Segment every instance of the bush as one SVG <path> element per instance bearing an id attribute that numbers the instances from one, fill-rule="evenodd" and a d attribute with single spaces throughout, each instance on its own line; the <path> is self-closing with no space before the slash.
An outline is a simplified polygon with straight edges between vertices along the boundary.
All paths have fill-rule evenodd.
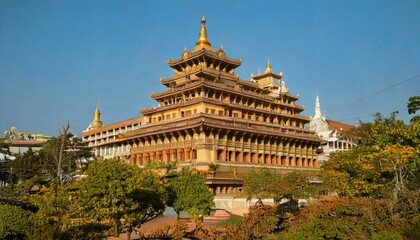
<path id="1" fill-rule="evenodd" d="M 245 217 L 241 225 L 237 226 L 228 226 L 226 234 L 229 239 L 251 239 L 262 238 L 266 235 L 272 233 L 275 228 L 277 227 L 279 219 L 276 215 L 276 208 L 271 206 L 258 204 L 250 207 L 249 212 Z"/>
<path id="2" fill-rule="evenodd" d="M 410 213 L 408 217 L 394 211 L 395 203 L 390 200 L 376 200 L 363 198 L 355 199 L 346 199 L 322 200 L 300 211 L 293 220 L 288 222 L 286 226 L 286 237 L 289 239 L 404 239 L 403 235 L 405 231 L 408 236 L 418 236 L 407 229 L 417 222 L 407 219 L 418 219 L 418 213 Z M 418 206 L 414 209 L 413 212 L 418 211 Z M 411 239 L 411 237 L 406 237 L 406 239 Z"/>
<path id="3" fill-rule="evenodd" d="M 241 226 L 241 225 L 244 220 L 244 218 L 236 215 L 231 215 L 228 219 L 218 223 L 216 225 L 221 227 L 236 226 Z"/>
<path id="4" fill-rule="evenodd" d="M 27 230 L 30 226 L 29 219 L 31 212 L 24 210 L 19 207 L 11 205 L 6 205 L 2 204 L 4 205 L 0 205 L 0 239 L 25 239 L 27 235 Z"/>

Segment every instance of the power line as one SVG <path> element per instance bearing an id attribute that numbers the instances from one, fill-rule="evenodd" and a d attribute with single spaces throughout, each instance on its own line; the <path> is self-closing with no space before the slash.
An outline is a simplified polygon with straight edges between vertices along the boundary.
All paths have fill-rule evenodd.
<path id="1" fill-rule="evenodd" d="M 373 118 L 374 116 L 373 112 L 370 116 L 363 116 L 353 117 L 349 117 L 336 120 L 338 121 L 342 122 L 340 121 L 355 120 L 360 119 Z M 408 114 L 407 112 L 408 108 L 404 108 L 401 110 L 396 110 L 392 112 L 397 112 L 399 114 Z"/>
<path id="2" fill-rule="evenodd" d="M 353 101 L 346 104 L 344 104 L 333 109 L 332 112 L 333 112 L 338 109 L 348 105 L 350 105 L 363 100 L 370 97 L 378 94 L 388 90 L 404 83 L 414 79 L 420 77 L 420 75 L 416 75 L 414 76 L 396 83 L 392 85 L 380 90 L 365 96 L 357 99 Z"/>

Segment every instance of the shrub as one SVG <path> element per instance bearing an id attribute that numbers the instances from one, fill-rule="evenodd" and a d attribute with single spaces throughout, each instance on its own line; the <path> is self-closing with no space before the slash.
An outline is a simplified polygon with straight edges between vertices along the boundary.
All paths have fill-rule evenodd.
<path id="1" fill-rule="evenodd" d="M 24 210 L 19 207 L 11 205 L 0 205 L 0 239 L 24 239 L 27 235 L 27 229 L 31 226 L 28 219 L 31 213 L 31 212 Z"/>

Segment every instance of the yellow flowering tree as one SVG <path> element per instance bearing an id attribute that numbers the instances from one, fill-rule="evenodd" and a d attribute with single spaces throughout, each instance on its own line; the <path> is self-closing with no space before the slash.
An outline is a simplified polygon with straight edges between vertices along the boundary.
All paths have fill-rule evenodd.
<path id="1" fill-rule="evenodd" d="M 358 131 L 361 138 L 357 147 L 349 151 L 336 153 L 331 156 L 330 160 L 323 165 L 323 170 L 322 175 L 326 184 L 332 189 L 336 190 L 340 195 L 345 196 L 358 197 L 362 196 L 377 197 L 388 197 L 391 195 L 397 200 L 402 190 L 407 188 L 416 189 L 419 187 L 419 170 L 420 160 L 419 156 L 420 150 L 419 144 L 420 128 L 418 122 L 413 122 L 408 126 L 401 120 L 396 119 L 396 113 L 393 113 L 389 118 L 385 118 L 379 114 L 375 114 L 375 119 L 373 123 L 361 123 Z"/>

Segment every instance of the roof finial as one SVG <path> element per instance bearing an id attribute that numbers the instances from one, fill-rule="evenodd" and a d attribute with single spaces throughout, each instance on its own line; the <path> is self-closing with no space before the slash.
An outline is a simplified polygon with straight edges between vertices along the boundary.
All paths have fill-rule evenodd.
<path id="1" fill-rule="evenodd" d="M 272 68 L 271 67 L 270 60 L 268 57 L 268 64 L 267 62 L 265 73 L 272 73 Z"/>
<path id="2" fill-rule="evenodd" d="M 94 113 L 94 117 L 91 125 L 93 129 L 94 128 L 97 128 L 102 127 L 103 124 L 101 120 L 100 119 L 100 114 L 101 114 L 99 110 L 99 104 L 97 100 L 96 108 Z"/>
<path id="3" fill-rule="evenodd" d="M 317 94 L 316 98 L 315 111 L 314 119 L 320 118 L 322 117 L 321 112 L 319 98 Z"/>
<path id="4" fill-rule="evenodd" d="M 207 33 L 205 25 L 206 21 L 205 17 L 203 15 L 201 22 L 202 23 L 201 26 L 199 34 L 199 38 L 197 42 L 195 47 L 194 47 L 193 51 L 200 50 L 204 48 L 207 49 L 214 51 L 215 51 L 211 46 L 210 42 L 208 40 Z"/>

